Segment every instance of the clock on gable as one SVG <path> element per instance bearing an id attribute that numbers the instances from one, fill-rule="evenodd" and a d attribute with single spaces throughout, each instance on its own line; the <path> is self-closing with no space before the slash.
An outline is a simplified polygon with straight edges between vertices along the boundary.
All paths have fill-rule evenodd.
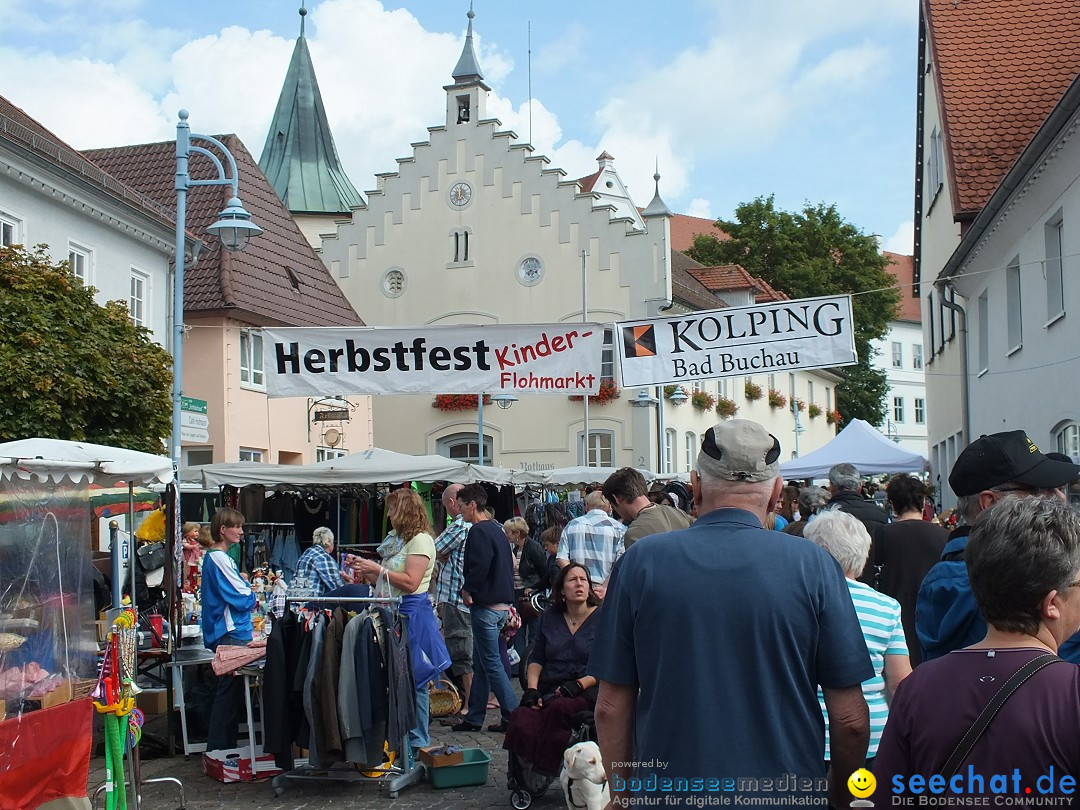
<path id="1" fill-rule="evenodd" d="M 468 205 L 473 196 L 473 190 L 470 184 L 464 181 L 459 181 L 450 186 L 448 197 L 448 202 L 453 206 L 457 208 L 463 208 Z"/>

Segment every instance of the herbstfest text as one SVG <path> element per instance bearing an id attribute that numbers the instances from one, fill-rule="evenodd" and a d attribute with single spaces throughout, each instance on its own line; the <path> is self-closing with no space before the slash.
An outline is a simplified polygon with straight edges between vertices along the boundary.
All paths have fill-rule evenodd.
<path id="1" fill-rule="evenodd" d="M 268 397 L 362 394 L 492 393 L 593 394 L 599 391 L 604 335 L 602 324 L 569 324 L 434 326 L 410 328 L 269 328 L 263 330 L 263 366 Z"/>

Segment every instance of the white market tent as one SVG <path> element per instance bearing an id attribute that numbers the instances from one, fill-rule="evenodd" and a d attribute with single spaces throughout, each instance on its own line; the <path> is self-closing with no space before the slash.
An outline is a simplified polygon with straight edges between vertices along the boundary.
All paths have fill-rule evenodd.
<path id="1" fill-rule="evenodd" d="M 905 450 L 863 420 L 855 419 L 832 440 L 822 447 L 804 456 L 780 464 L 781 474 L 788 479 L 821 478 L 827 476 L 830 468 L 839 463 L 852 463 L 863 475 L 907 472 L 920 474 L 924 471 L 927 461 L 922 455 Z"/>
<path id="2" fill-rule="evenodd" d="M 168 457 L 89 443 L 42 438 L 30 438 L 0 444 L 0 479 L 35 477 L 40 480 L 58 483 L 66 478 L 76 482 L 83 481 L 110 486 L 122 481 L 131 484 L 170 483 L 173 479 L 172 461 Z"/>
<path id="3" fill-rule="evenodd" d="M 343 457 L 305 465 L 287 465 L 241 462 L 205 465 L 190 468 L 188 476 L 198 474 L 206 487 L 225 485 L 241 486 L 259 484 L 270 487 L 323 487 L 401 483 L 405 481 L 451 481 L 459 483 L 485 482 L 507 484 L 520 481 L 520 475 L 510 469 L 477 465 L 436 455 L 415 456 L 372 447 Z M 535 484 L 541 481 L 533 473 Z"/>
<path id="4" fill-rule="evenodd" d="M 605 480 L 620 468 L 608 467 L 584 466 L 569 467 L 544 471 L 538 474 L 542 477 L 542 483 L 551 486 L 556 486 L 580 484 L 603 484 Z M 657 475 L 645 469 L 639 469 L 647 482 L 651 482 Z M 515 482 L 524 483 L 516 477 L 520 474 L 515 471 Z"/>

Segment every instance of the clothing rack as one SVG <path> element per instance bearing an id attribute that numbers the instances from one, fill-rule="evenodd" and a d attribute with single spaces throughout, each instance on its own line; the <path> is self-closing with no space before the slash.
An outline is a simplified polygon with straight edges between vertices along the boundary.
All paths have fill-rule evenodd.
<path id="1" fill-rule="evenodd" d="M 420 781 L 423 773 L 422 767 L 414 761 L 408 739 L 408 730 L 405 730 L 398 752 L 398 760 L 403 766 L 394 765 L 387 768 L 376 776 L 367 776 L 373 771 L 361 772 L 350 763 L 339 764 L 328 768 L 315 768 L 306 764 L 274 777 L 271 784 L 276 796 L 282 796 L 288 781 L 332 782 L 386 782 L 390 798 L 397 798 L 400 790 Z M 306 604 L 320 603 L 335 604 L 365 603 L 399 606 L 402 597 L 320 597 L 286 596 L 286 605 L 299 603 Z"/>

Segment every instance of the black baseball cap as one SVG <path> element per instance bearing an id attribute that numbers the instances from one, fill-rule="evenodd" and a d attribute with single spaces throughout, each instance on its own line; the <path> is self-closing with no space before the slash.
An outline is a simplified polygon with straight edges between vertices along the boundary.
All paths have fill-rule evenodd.
<path id="1" fill-rule="evenodd" d="M 982 436 L 970 444 L 958 457 L 949 476 L 949 485 L 957 496 L 973 495 L 982 491 L 1013 482 L 1039 489 L 1062 487 L 1080 476 L 1080 465 L 1050 458 L 1043 454 L 1022 429 Z"/>

